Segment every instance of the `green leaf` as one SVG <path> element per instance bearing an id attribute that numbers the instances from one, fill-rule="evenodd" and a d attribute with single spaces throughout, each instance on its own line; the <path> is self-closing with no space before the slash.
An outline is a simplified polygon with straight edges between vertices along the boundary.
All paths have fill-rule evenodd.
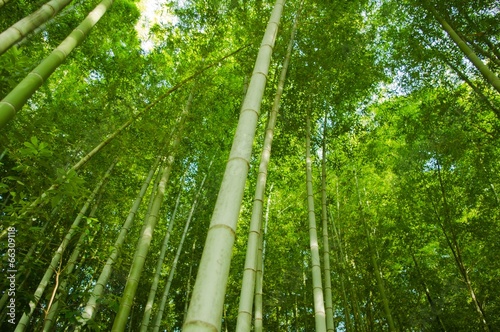
<path id="1" fill-rule="evenodd" d="M 38 145 L 38 140 L 36 136 L 32 136 L 31 139 L 31 143 L 32 141 L 33 145 L 37 147 Z"/>

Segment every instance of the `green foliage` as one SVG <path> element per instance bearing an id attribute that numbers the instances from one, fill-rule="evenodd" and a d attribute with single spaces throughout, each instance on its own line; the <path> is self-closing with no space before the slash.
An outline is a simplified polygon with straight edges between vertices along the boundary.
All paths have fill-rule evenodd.
<path id="1" fill-rule="evenodd" d="M 29 63 L 29 58 L 25 55 L 16 47 L 11 47 L 0 59 L 0 75 L 4 78 L 0 83 L 0 98 L 3 98 L 11 89 L 15 87 L 20 80 L 28 73 Z"/>
<path id="2" fill-rule="evenodd" d="M 437 331 L 443 323 L 447 331 L 478 331 L 482 326 L 459 264 L 463 264 L 492 331 L 500 329 L 499 272 L 500 141 L 498 112 L 500 99 L 448 38 L 420 1 L 364 1 L 304 3 L 275 135 L 267 183 L 273 187 L 269 209 L 264 276 L 264 325 L 268 331 L 310 331 L 314 323 L 305 187 L 305 116 L 308 111 L 313 119 L 314 181 L 317 217 L 319 213 L 319 158 L 326 153 L 334 311 L 339 329 L 381 331 L 389 328 L 371 257 L 376 257 L 397 330 Z M 133 1 L 118 0 L 85 41 L 45 83 L 0 135 L 0 219 L 2 232 L 15 225 L 19 279 L 19 313 L 27 308 L 40 276 L 90 192 L 116 155 L 122 158 L 103 190 L 95 217 L 84 216 L 86 243 L 68 285 L 68 298 L 59 315 L 56 330 L 73 329 L 90 294 L 142 182 L 157 154 L 166 155 L 174 126 L 192 88 L 194 100 L 152 244 L 127 327 L 138 331 L 157 256 L 178 189 L 185 191 L 177 220 L 186 220 L 191 197 L 214 155 L 214 162 L 173 280 L 162 329 L 181 330 L 189 284 L 192 288 L 239 113 L 245 77 L 249 77 L 272 3 L 255 0 L 166 2 L 160 9 L 176 18 L 150 22 L 149 39 L 155 43 L 153 49 L 143 50 L 134 27 L 141 14 Z M 273 99 L 291 25 L 299 3 L 291 0 L 286 6 L 268 78 L 233 254 L 222 327 L 232 331 L 235 326 L 250 214 L 266 117 Z M 42 31 L 0 57 L 0 97 L 4 96 L 81 21 L 99 1 L 79 2 L 50 21 Z M 495 1 L 454 1 L 432 2 L 437 11 L 449 20 L 492 71 L 498 74 L 500 26 Z M 152 188 L 151 184 L 115 265 L 95 319 L 88 324 L 89 330 L 110 330 L 123 291 Z M 197 77 L 148 111 L 76 172 L 72 166 L 114 131 L 181 80 L 232 51 L 249 44 L 247 48 Z M 40 2 L 12 1 L 2 8 L 0 26 L 3 30 L 40 6 Z M 161 276 L 168 275 L 182 229 L 182 221 L 174 229 Z M 38 306 L 30 328 L 35 329 L 44 319 Z M 321 149 L 323 118 L 326 112 L 326 152 Z M 0 253 L 3 267 L 8 260 L 4 249 Z M 161 277 L 159 291 L 166 284 L 166 277 Z M 457 261 L 452 251 L 460 251 L 461 258 Z M 23 261 L 33 243 L 35 249 Z M 31 207 L 42 195 L 41 204 Z M 45 293 L 41 305 L 48 304 Z M 178 181 L 187 168 L 184 181 Z"/>
<path id="3" fill-rule="evenodd" d="M 52 156 L 52 151 L 47 148 L 47 143 L 41 142 L 39 143 L 37 138 L 33 135 L 30 142 L 24 142 L 24 145 L 26 148 L 20 150 L 21 156 L 26 157 L 33 157 L 40 156 L 38 157 L 44 158 Z"/>

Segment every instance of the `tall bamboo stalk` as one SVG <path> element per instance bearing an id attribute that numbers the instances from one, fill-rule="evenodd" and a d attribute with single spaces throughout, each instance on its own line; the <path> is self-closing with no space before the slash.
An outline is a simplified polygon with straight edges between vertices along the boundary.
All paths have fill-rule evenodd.
<path id="1" fill-rule="evenodd" d="M 439 50 L 435 50 L 435 53 L 440 60 L 444 62 L 464 81 L 476 94 L 483 103 L 487 105 L 489 109 L 493 111 L 500 120 L 500 110 L 496 107 L 493 104 L 483 92 L 466 76 L 464 72 L 461 71 L 459 67 L 455 65 Z M 424 43 L 428 48 L 432 49 L 433 47 L 431 44 L 424 41 Z M 422 48 L 423 53 L 426 50 Z"/>
<path id="2" fill-rule="evenodd" d="M 70 46 L 70 42 L 65 42 L 72 38 L 73 34 L 79 35 L 84 33 L 80 26 L 87 27 L 91 22 L 94 26 L 97 21 L 85 21 L 90 18 L 101 18 L 104 13 L 99 11 L 93 14 L 95 10 L 102 9 L 102 5 L 115 0 L 103 0 L 96 8 L 82 23 L 82 24 L 73 31 L 66 40 L 61 43 L 53 52 L 6 96 L 0 103 L 0 129 L 4 127 L 8 121 L 10 121 L 31 96 L 52 73 L 65 59 L 70 50 L 65 50 Z M 183 86 L 209 69 L 218 65 L 224 60 L 250 46 L 246 45 L 230 53 L 215 61 L 211 64 L 197 71 L 193 74 L 182 80 L 164 93 L 125 123 L 105 140 L 98 145 L 90 154 L 97 150 L 94 154 L 105 146 L 121 132 L 146 112 L 168 96 L 179 89 Z M 85 163 L 91 157 L 84 156 L 79 163 Z M 54 61 L 51 59 L 58 59 L 66 54 L 62 60 Z M 54 63 L 59 63 L 53 68 L 51 67 Z M 80 41 L 78 45 L 74 45 L 73 48 L 79 45 Z M 63 51 L 69 51 L 65 54 Z M 110 3 L 106 9 L 110 7 Z"/>
<path id="3" fill-rule="evenodd" d="M 314 203 L 312 176 L 311 145 L 310 141 L 311 129 L 310 119 L 308 113 L 306 121 L 306 129 L 307 133 L 306 140 L 306 177 L 308 206 L 309 230 L 310 239 L 311 259 L 313 290 L 314 303 L 315 321 L 315 330 L 318 332 L 322 332 L 326 331 L 325 311 L 321 272 L 321 268 L 317 235 L 316 221 Z"/>
<path id="4" fill-rule="evenodd" d="M 231 259 L 232 249 L 235 238 L 236 228 L 245 186 L 260 107 L 266 83 L 269 66 L 281 15 L 285 0 L 277 0 L 270 18 L 257 58 L 247 93 L 244 100 L 230 155 L 228 160 L 209 228 L 192 295 L 186 321 L 183 328 L 185 332 L 219 331 L 221 326 L 223 306 Z"/>
<path id="5" fill-rule="evenodd" d="M 101 272 L 90 297 L 82 313 L 82 317 L 79 319 L 80 325 L 76 327 L 75 331 L 79 331 L 83 325 L 85 325 L 88 321 L 94 317 L 97 304 L 103 293 L 112 271 L 114 264 L 120 256 L 122 247 L 128 233 L 132 225 L 139 207 L 156 170 L 160 162 L 161 158 L 157 157 L 143 183 L 138 195 L 135 200 L 123 225 L 115 242 L 111 248 L 111 252 Z"/>
<path id="6" fill-rule="evenodd" d="M 160 327 L 165 307 L 166 302 L 173 279 L 183 245 L 186 236 L 200 196 L 206 179 L 208 174 L 208 172 L 204 177 L 196 194 L 189 214 L 186 222 L 176 254 L 170 270 L 168 279 L 166 284 L 164 290 L 157 314 L 154 321 L 153 332 L 158 332 Z"/>
<path id="7" fill-rule="evenodd" d="M 182 187 L 179 191 L 176 201 L 173 213 L 161 247 L 160 254 L 157 260 L 157 264 L 154 277 L 151 286 L 146 305 L 141 325 L 141 332 L 146 332 L 148 327 L 150 318 L 157 289 L 165 256 L 168 246 L 171 232 L 173 228 L 175 221 L 176 213 L 179 205 L 182 192 Z M 182 184 L 182 178 L 181 181 Z"/>
<path id="8" fill-rule="evenodd" d="M 191 282 L 193 266 L 195 264 L 191 263 L 189 269 L 188 278 L 187 282 L 186 291 L 184 310 L 184 315 L 183 322 L 185 321 L 187 314 L 191 289 Z M 194 263 L 194 255 L 196 247 L 196 238 L 193 242 L 190 261 Z"/>
<path id="9" fill-rule="evenodd" d="M 136 291 L 138 286 L 149 248 L 158 219 L 158 214 L 161 207 L 171 171 L 173 164 L 174 158 L 169 158 L 166 165 L 161 172 L 162 176 L 156 192 L 152 207 L 137 244 L 136 251 L 129 274 L 123 295 L 120 302 L 120 307 L 113 324 L 112 331 L 124 331 Z"/>
<path id="10" fill-rule="evenodd" d="M 257 258 L 256 276 L 255 289 L 254 324 L 254 328 L 255 332 L 262 332 L 263 328 L 263 278 L 264 268 L 265 252 L 266 244 L 265 237 L 267 233 L 267 229 L 269 218 L 269 212 L 271 204 L 271 194 L 273 185 L 271 185 L 268 196 L 266 210 L 264 228 L 260 230 L 259 243 Z"/>
<path id="11" fill-rule="evenodd" d="M 112 170 L 118 161 L 116 159 L 108 169 L 101 180 L 96 186 L 79 213 L 71 226 L 63 240 L 53 256 L 50 264 L 35 291 L 33 299 L 29 303 L 29 311 L 23 314 L 14 332 L 20 332 L 25 330 L 36 307 L 48 284 L 62 257 L 63 253 L 71 240 L 77 231 L 81 220 L 92 202 L 110 175 Z"/>
<path id="12" fill-rule="evenodd" d="M 325 117 L 323 127 L 322 156 L 322 224 L 323 246 L 323 264 L 325 286 L 324 289 L 326 312 L 326 317 L 327 331 L 335 331 L 332 298 L 331 274 L 330 269 L 329 243 L 328 232 L 327 202 L 326 183 L 326 136 L 327 118 L 327 114 L 325 111 Z"/>
<path id="13" fill-rule="evenodd" d="M 28 34 L 57 14 L 60 10 L 67 6 L 72 0 L 51 0 L 36 11 L 22 19 L 0 34 L 0 55 L 1 55 L 17 42 L 24 38 Z"/>
<path id="14" fill-rule="evenodd" d="M 239 305 L 239 311 L 237 320 L 236 331 L 241 332 L 250 331 L 252 319 L 252 312 L 254 296 L 257 255 L 262 222 L 263 204 L 264 197 L 267 179 L 268 165 L 270 160 L 272 144 L 277 117 L 280 107 L 280 102 L 284 87 L 285 81 L 293 47 L 298 21 L 298 15 L 297 13 L 292 29 L 287 51 L 283 63 L 278 84 L 272 108 L 269 117 L 264 139 L 263 149 L 261 155 L 256 187 L 249 230 L 245 262 Z"/>
<path id="15" fill-rule="evenodd" d="M 81 44 L 94 26 L 102 17 L 111 6 L 115 0 L 102 0 L 95 8 L 82 22 L 78 27 L 74 29 L 66 39 L 46 58 L 17 85 L 0 103 L 0 129 L 4 127 L 15 115 L 23 106 L 27 101 L 42 84 L 57 68 L 77 46 Z"/>

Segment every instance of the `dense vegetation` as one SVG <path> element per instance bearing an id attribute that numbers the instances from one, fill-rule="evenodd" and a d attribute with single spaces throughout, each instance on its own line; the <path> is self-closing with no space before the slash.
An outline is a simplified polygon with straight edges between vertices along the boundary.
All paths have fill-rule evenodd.
<path id="1" fill-rule="evenodd" d="M 500 8 L 494 0 L 315 1 L 277 0 L 276 4 L 260 0 L 191 0 L 162 2 L 154 19 L 145 22 L 140 10 L 153 4 L 128 0 L 54 1 L 43 7 L 44 1 L 0 0 L 0 135 L 0 253 L 2 262 L 0 331 L 144 330 L 197 331 L 319 331 L 500 331 L 500 162 Z M 142 25 L 149 35 L 139 38 L 136 27 Z M 38 16 L 16 23 L 42 7 Z"/>

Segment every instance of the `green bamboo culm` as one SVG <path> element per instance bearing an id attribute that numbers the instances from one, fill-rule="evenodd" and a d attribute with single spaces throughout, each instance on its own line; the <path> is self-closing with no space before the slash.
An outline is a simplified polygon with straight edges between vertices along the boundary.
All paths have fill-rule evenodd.
<path id="1" fill-rule="evenodd" d="M 183 329 L 184 332 L 204 332 L 221 331 L 221 326 L 226 286 L 228 280 L 232 251 L 236 233 L 236 228 L 248 173 L 254 138 L 271 59 L 282 11 L 285 0 L 277 0 L 270 17 L 255 64 L 254 69 L 242 107 L 231 150 L 206 238 L 206 240 Z"/>
<path id="2" fill-rule="evenodd" d="M 22 19 L 0 34 L 0 56 L 17 42 L 23 39 L 28 34 L 46 22 L 69 4 L 72 0 L 51 0 L 36 11 Z"/>
<path id="3" fill-rule="evenodd" d="M 161 157 L 158 157 L 152 166 L 142 185 L 140 190 L 118 235 L 111 249 L 107 260 L 100 274 L 88 301 L 82 312 L 82 316 L 78 318 L 80 325 L 76 326 L 74 331 L 81 331 L 84 325 L 95 316 L 99 299 L 104 295 L 105 287 L 110 277 L 115 263 L 120 256 L 123 245 L 127 237 L 128 233 L 134 222 L 138 210 L 145 194 L 156 171 L 160 163 Z"/>
<path id="4" fill-rule="evenodd" d="M 46 58 L 31 72 L 0 102 L 0 129 L 4 127 L 16 114 L 33 94 L 67 57 L 72 50 L 82 43 L 90 31 L 112 5 L 115 0 L 104 0 L 95 7 L 78 27 L 74 29 L 66 39 Z"/>
<path id="5" fill-rule="evenodd" d="M 269 117 L 264 139 L 263 149 L 261 154 L 258 177 L 255 192 L 250 225 L 241 290 L 240 295 L 239 310 L 236 328 L 236 332 L 245 332 L 250 331 L 252 319 L 252 309 L 253 305 L 258 256 L 259 241 L 261 237 L 263 206 L 268 170 L 268 166 L 271 156 L 271 151 L 275 127 L 280 106 L 281 97 L 283 93 L 287 72 L 291 57 L 301 6 L 295 18 L 286 54 L 283 63 L 273 105 Z"/>
<path id="6" fill-rule="evenodd" d="M 500 78 L 492 71 L 488 67 L 476 54 L 467 44 L 465 40 L 461 38 L 459 34 L 455 31 L 445 18 L 441 16 L 438 12 L 428 0 L 421 0 L 422 5 L 430 12 L 441 25 L 443 29 L 453 41 L 460 49 L 466 57 L 476 68 L 483 76 L 488 83 L 498 92 L 500 93 Z"/>
<path id="7" fill-rule="evenodd" d="M 307 113 L 306 124 L 306 177 L 307 199 L 307 204 L 309 224 L 309 232 L 311 256 L 311 269 L 313 290 L 314 304 L 315 327 L 315 331 L 320 332 L 326 332 L 326 316 L 321 271 L 321 265 L 319 253 L 319 246 L 318 242 L 316 221 L 314 203 L 314 197 L 312 171 L 311 144 L 311 126 L 310 115 Z"/>

